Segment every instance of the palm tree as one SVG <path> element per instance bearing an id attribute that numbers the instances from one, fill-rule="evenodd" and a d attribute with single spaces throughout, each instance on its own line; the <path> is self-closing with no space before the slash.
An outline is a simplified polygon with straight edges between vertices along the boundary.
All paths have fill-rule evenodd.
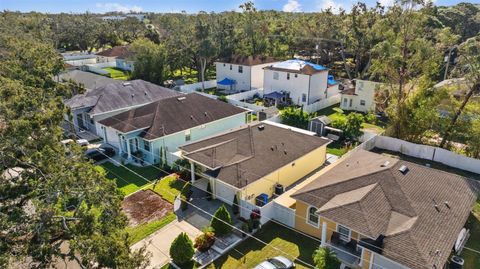
<path id="1" fill-rule="evenodd" d="M 335 252 L 333 252 L 330 248 L 324 247 L 320 247 L 314 252 L 313 257 L 314 262 L 317 269 L 339 269 L 341 264 L 341 263 L 336 256 Z"/>

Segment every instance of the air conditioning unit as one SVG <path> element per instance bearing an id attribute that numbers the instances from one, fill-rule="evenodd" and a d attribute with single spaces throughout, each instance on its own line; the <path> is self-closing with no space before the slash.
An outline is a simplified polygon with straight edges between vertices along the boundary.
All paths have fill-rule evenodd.
<path id="1" fill-rule="evenodd" d="M 452 256 L 452 258 L 450 260 L 450 264 L 449 269 L 462 269 L 464 264 L 464 259 L 458 256 Z"/>

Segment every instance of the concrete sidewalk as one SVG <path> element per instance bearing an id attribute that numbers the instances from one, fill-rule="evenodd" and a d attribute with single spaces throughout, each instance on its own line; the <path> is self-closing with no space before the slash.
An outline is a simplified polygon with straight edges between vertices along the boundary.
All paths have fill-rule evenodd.
<path id="1" fill-rule="evenodd" d="M 179 234 L 183 232 L 187 233 L 191 240 L 193 241 L 196 236 L 200 235 L 202 231 L 188 223 L 186 220 L 181 221 L 175 220 L 169 224 L 148 237 L 140 241 L 132 246 L 132 249 L 135 250 L 140 248 L 145 245 L 147 246 L 147 252 L 151 252 L 150 264 L 148 268 L 158 268 L 170 262 L 169 252 L 170 246 L 173 241 Z"/>

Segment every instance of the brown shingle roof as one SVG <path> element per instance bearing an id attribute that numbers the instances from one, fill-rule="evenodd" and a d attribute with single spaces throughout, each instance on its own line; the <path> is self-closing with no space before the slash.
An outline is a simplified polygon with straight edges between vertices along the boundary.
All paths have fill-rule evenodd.
<path id="1" fill-rule="evenodd" d="M 145 139 L 150 140 L 185 130 L 227 117 L 246 112 L 246 110 L 221 101 L 209 98 L 197 93 L 191 93 L 184 95 L 165 99 L 136 108 L 130 110 L 100 121 L 101 124 L 111 127 L 121 132 L 125 133 L 141 129 L 145 129 L 142 135 Z"/>
<path id="2" fill-rule="evenodd" d="M 218 62 L 225 63 L 227 63 L 239 65 L 251 66 L 256 65 L 270 63 L 279 61 L 274 58 L 269 56 L 255 55 L 257 56 L 251 56 L 233 55 L 232 57 L 220 59 L 219 58 Z"/>
<path id="3" fill-rule="evenodd" d="M 294 161 L 308 153 L 328 143 L 326 139 L 301 133 L 288 129 L 264 123 L 259 123 L 252 126 L 243 127 L 239 129 L 194 143 L 181 147 L 184 152 L 186 157 L 213 169 L 209 173 L 219 179 L 229 184 L 238 188 L 242 188 Z"/>
<path id="4" fill-rule="evenodd" d="M 297 192 L 291 197 L 317 207 L 320 215 L 346 226 L 364 235 L 374 239 L 381 235 L 385 235 L 383 255 L 411 268 L 432 268 L 435 264 L 439 269 L 445 263 L 460 231 L 466 222 L 478 192 L 478 185 L 463 177 L 435 169 L 363 150 L 359 150 Z M 399 168 L 404 165 L 409 168 L 406 173 L 399 172 Z M 434 207 L 435 201 L 439 206 L 439 211 Z M 448 201 L 450 208 L 445 205 L 444 201 Z M 434 255 L 438 249 L 441 255 Z M 355 195 L 357 199 L 350 198 Z"/>
<path id="5" fill-rule="evenodd" d="M 132 55 L 132 52 L 130 50 L 130 46 L 128 45 L 124 46 L 116 46 L 106 50 L 104 50 L 98 53 L 96 53 L 96 55 L 101 56 L 108 57 L 127 58 Z"/>

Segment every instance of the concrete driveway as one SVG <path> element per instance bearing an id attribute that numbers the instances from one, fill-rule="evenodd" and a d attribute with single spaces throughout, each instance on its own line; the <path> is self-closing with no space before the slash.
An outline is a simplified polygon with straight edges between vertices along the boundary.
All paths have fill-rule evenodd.
<path id="1" fill-rule="evenodd" d="M 132 246 L 132 249 L 138 249 L 145 245 L 147 246 L 147 251 L 151 253 L 150 264 L 148 268 L 159 268 L 164 265 L 170 262 L 169 252 L 170 246 L 173 241 L 179 234 L 183 232 L 187 233 L 191 240 L 193 241 L 196 236 L 200 235 L 203 232 L 186 221 L 181 221 L 175 220 L 169 224 L 148 237 L 140 241 Z"/>

